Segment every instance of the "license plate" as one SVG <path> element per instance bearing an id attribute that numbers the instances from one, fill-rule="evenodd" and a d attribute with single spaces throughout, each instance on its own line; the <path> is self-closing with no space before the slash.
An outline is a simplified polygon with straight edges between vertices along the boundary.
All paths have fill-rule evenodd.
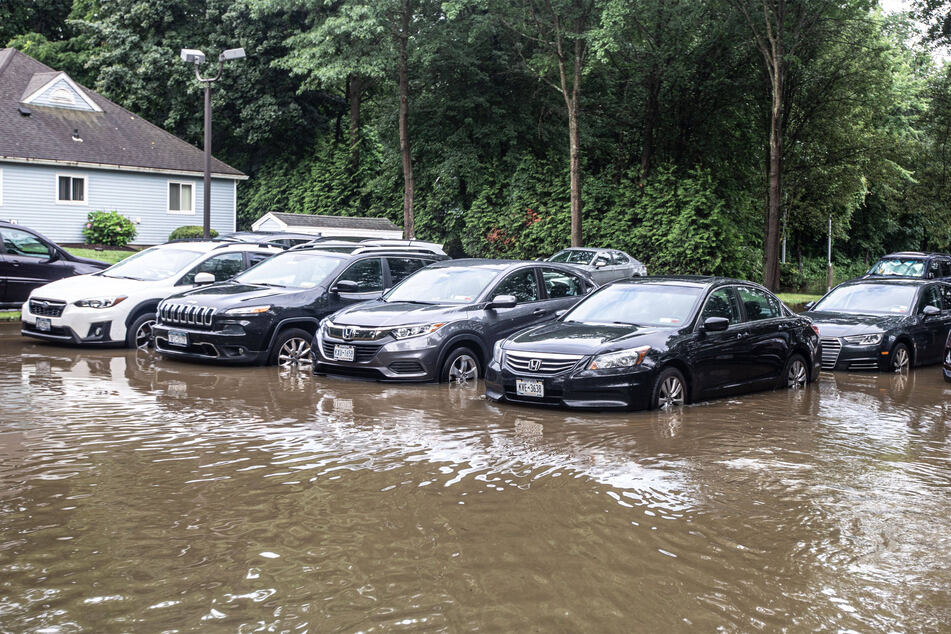
<path id="1" fill-rule="evenodd" d="M 37 330 L 47 332 L 51 331 L 51 321 L 49 318 L 45 318 L 37 317 L 35 325 Z"/>
<path id="2" fill-rule="evenodd" d="M 354 361 L 355 355 L 355 350 L 354 346 L 346 345 L 335 345 L 333 355 L 334 360 L 343 361 Z"/>
<path id="3" fill-rule="evenodd" d="M 516 393 L 520 396 L 527 396 L 540 398 L 544 397 L 544 385 L 542 381 L 534 380 L 516 379 Z"/>
<path id="4" fill-rule="evenodd" d="M 188 346 L 188 335 L 186 332 L 178 331 L 168 331 L 168 342 L 170 345 L 183 346 Z"/>

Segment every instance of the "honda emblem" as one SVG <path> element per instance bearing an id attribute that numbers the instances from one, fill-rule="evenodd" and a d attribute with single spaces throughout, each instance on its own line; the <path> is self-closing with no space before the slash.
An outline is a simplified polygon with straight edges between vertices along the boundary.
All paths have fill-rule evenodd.
<path id="1" fill-rule="evenodd" d="M 343 338 L 346 340 L 352 340 L 354 337 L 355 332 L 354 328 L 350 327 L 348 327 L 344 329 L 343 334 Z"/>
<path id="2" fill-rule="evenodd" d="M 529 370 L 533 372 L 537 372 L 542 366 L 542 361 L 539 359 L 531 359 L 529 362 Z"/>

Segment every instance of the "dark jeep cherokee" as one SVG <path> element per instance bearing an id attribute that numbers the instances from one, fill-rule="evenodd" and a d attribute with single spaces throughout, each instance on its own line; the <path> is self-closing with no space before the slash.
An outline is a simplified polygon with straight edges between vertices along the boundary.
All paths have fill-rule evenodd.
<path id="1" fill-rule="evenodd" d="M 154 333 L 156 351 L 163 356 L 217 362 L 247 364 L 311 365 L 311 346 L 318 324 L 322 318 L 350 304 L 378 298 L 384 291 L 419 269 L 446 257 L 442 255 L 391 248 L 366 247 L 349 253 L 336 253 L 315 249 L 297 249 L 278 254 L 228 281 L 198 288 L 171 296 L 160 304 Z"/>

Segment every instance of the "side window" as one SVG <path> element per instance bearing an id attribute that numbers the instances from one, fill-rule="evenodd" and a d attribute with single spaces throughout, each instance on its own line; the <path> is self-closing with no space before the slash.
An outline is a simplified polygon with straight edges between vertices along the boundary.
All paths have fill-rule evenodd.
<path id="1" fill-rule="evenodd" d="M 387 258 L 387 262 L 389 267 L 392 285 L 395 285 L 418 270 L 430 263 L 424 260 L 409 258 Z"/>
<path id="2" fill-rule="evenodd" d="M 946 311 L 951 311 L 951 284 L 941 284 L 940 287 L 941 295 L 942 293 L 943 309 Z"/>
<path id="3" fill-rule="evenodd" d="M 731 325 L 740 322 L 740 316 L 739 309 L 734 294 L 730 288 L 722 288 L 715 291 L 709 296 L 701 313 L 700 322 L 702 323 L 707 319 L 713 317 L 727 318 Z"/>
<path id="4" fill-rule="evenodd" d="M 543 268 L 542 273 L 547 294 L 549 298 L 554 299 L 568 297 L 580 297 L 585 295 L 585 285 L 580 279 L 573 275 L 556 269 L 548 268 Z"/>
<path id="5" fill-rule="evenodd" d="M 179 282 L 180 285 L 188 285 L 194 283 L 195 276 L 199 273 L 210 273 L 214 275 L 216 281 L 221 281 L 229 279 L 244 270 L 244 253 L 237 252 L 221 254 L 208 258 L 191 269 Z"/>
<path id="6" fill-rule="evenodd" d="M 622 265 L 628 264 L 629 260 L 627 256 L 620 252 L 616 251 L 613 252 L 615 264 Z"/>
<path id="7" fill-rule="evenodd" d="M 744 307 L 748 321 L 754 321 L 772 318 L 782 316 L 782 312 L 777 301 L 763 291 L 754 288 L 741 286 L 737 288 L 740 300 Z"/>
<path id="8" fill-rule="evenodd" d="M 507 295 L 515 296 L 519 303 L 532 302 L 539 300 L 539 292 L 535 275 L 535 270 L 532 268 L 527 269 L 515 272 L 507 276 L 496 288 L 492 296 Z"/>
<path id="9" fill-rule="evenodd" d="M 930 263 L 929 270 L 927 277 L 932 279 L 941 277 L 942 276 L 940 260 L 936 259 L 932 259 Z"/>
<path id="10" fill-rule="evenodd" d="M 937 285 L 933 284 L 923 288 L 921 300 L 919 304 L 918 313 L 922 312 L 925 307 L 932 306 L 941 309 L 941 294 Z"/>
<path id="11" fill-rule="evenodd" d="M 379 292 L 383 290 L 383 282 L 382 261 L 378 258 L 370 258 L 362 260 L 356 262 L 346 269 L 337 281 L 352 281 L 358 283 L 358 289 L 356 292 L 364 293 L 369 292 Z"/>
<path id="12" fill-rule="evenodd" d="M 51 252 L 50 247 L 28 232 L 8 228 L 0 229 L 0 234 L 7 254 L 40 259 L 47 259 L 51 257 Z"/>
<path id="13" fill-rule="evenodd" d="M 271 254 L 254 252 L 247 252 L 249 267 L 253 266 L 271 257 Z"/>
<path id="14" fill-rule="evenodd" d="M 951 260 L 941 260 L 941 277 L 951 277 Z"/>

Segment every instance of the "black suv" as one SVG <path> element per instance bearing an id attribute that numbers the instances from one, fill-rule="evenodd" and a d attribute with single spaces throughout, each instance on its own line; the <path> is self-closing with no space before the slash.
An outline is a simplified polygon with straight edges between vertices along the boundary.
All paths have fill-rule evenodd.
<path id="1" fill-rule="evenodd" d="M 109 264 L 101 261 L 74 256 L 37 232 L 22 226 L 0 220 L 0 307 L 19 307 L 29 296 L 34 289 L 60 279 L 77 275 L 94 273 L 107 268 Z"/>
<path id="2" fill-rule="evenodd" d="M 923 279 L 943 279 L 951 282 L 951 255 L 942 253 L 904 252 L 900 252 L 885 255 L 874 264 L 862 278 L 897 277 L 909 277 Z"/>
<path id="3" fill-rule="evenodd" d="M 219 362 L 248 364 L 311 365 L 311 343 L 322 318 L 350 304 L 378 298 L 386 290 L 418 270 L 445 257 L 434 253 L 365 247 L 346 254 L 315 249 L 299 248 L 280 253 L 226 282 L 193 289 L 169 297 L 158 306 L 158 321 L 154 330 L 155 348 L 162 356 Z"/>

